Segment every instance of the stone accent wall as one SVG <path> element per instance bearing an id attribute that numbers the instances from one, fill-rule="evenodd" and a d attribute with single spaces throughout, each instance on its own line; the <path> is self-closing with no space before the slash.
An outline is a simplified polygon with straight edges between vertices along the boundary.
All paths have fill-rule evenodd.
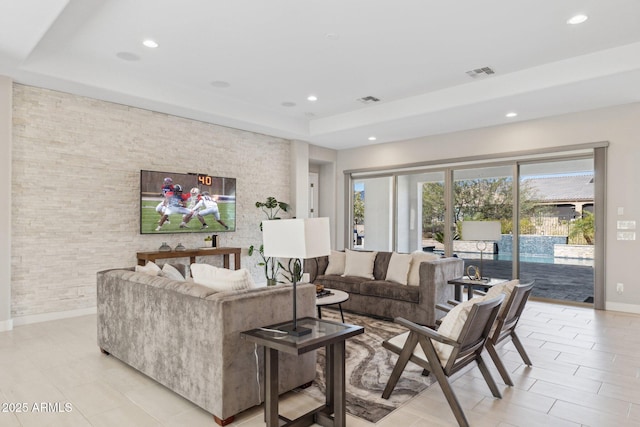
<path id="1" fill-rule="evenodd" d="M 179 242 L 188 247 L 200 247 L 205 234 L 139 235 L 139 173 L 141 169 L 175 172 L 196 172 L 237 178 L 237 232 L 219 233 L 219 246 L 245 247 L 262 242 L 258 226 L 264 215 L 253 205 L 271 195 L 281 200 L 289 200 L 290 141 L 126 106 L 44 89 L 14 84 L 13 94 L 12 229 L 12 318 L 90 308 L 96 305 L 96 272 L 103 269 L 136 265 L 135 252 L 156 249 L 165 241 L 174 248 Z M 244 250 L 241 265 L 250 269 L 255 280 L 261 280 L 262 271 L 256 266 L 257 256 L 249 258 Z M 212 256 L 208 262 L 221 266 L 221 259 Z"/>

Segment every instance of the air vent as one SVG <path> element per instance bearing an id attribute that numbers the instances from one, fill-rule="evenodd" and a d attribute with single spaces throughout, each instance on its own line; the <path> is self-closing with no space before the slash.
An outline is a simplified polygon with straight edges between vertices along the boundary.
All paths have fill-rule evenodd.
<path id="1" fill-rule="evenodd" d="M 483 67 L 476 69 L 465 72 L 471 77 L 474 78 L 490 75 L 495 74 L 495 71 L 489 67 Z"/>
<path id="2" fill-rule="evenodd" d="M 373 96 L 367 96 L 362 98 L 356 99 L 360 102 L 365 104 L 369 104 L 377 102 L 381 101 L 380 100 L 380 99 Z"/>

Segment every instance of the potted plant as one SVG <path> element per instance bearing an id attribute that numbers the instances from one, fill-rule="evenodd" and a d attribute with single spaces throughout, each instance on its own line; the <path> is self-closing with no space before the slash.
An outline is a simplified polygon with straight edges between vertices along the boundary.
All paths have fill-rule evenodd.
<path id="1" fill-rule="evenodd" d="M 264 247 L 261 243 L 257 251 L 262 259 L 257 265 L 264 267 L 264 273 L 267 280 L 267 286 L 272 286 L 278 283 L 277 277 L 282 266 L 274 257 L 265 257 L 264 252 Z M 256 202 L 255 206 L 263 211 L 268 220 L 276 220 L 281 218 L 278 215 L 280 211 L 287 212 L 290 206 L 287 203 L 278 201 L 275 197 L 268 197 L 265 202 Z M 248 252 L 249 256 L 252 256 L 255 251 L 254 245 L 250 245 Z M 262 232 L 262 222 L 260 225 L 260 229 Z"/>

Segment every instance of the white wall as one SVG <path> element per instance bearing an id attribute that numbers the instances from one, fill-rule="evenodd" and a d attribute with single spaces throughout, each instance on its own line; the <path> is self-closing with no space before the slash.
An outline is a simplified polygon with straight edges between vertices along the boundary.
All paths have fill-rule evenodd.
<path id="1" fill-rule="evenodd" d="M 338 153 L 338 214 L 337 225 L 340 230 L 344 227 L 344 171 L 349 170 L 411 164 L 430 161 L 522 151 L 603 141 L 610 141 L 608 155 L 606 269 L 606 309 L 634 312 L 640 312 L 640 284 L 637 280 L 637 257 L 640 252 L 640 241 L 616 241 L 616 220 L 636 220 L 640 225 L 640 167 L 640 142 L 640 103 L 628 105 L 506 125 L 428 137 L 349 150 L 343 150 Z M 615 288 L 618 282 L 625 283 L 624 294 L 617 294 Z M 617 215 L 617 207 L 624 207 L 624 215 Z M 338 241 L 338 247 L 343 247 L 344 242 Z"/>
<path id="2" fill-rule="evenodd" d="M 11 227 L 5 224 L 6 203 L 2 204 L 0 231 L 12 230 L 11 256 L 0 253 L 0 313 L 5 311 L 7 287 L 4 266 L 11 258 L 11 314 L 15 324 L 46 319 L 56 313 L 76 313 L 96 308 L 96 271 L 136 265 L 136 251 L 156 250 L 164 240 L 174 248 L 180 242 L 189 248 L 200 247 L 205 234 L 178 234 L 155 236 L 139 234 L 139 171 L 143 169 L 173 172 L 197 172 L 237 178 L 237 232 L 219 233 L 220 246 L 245 247 L 262 242 L 259 226 L 264 214 L 253 205 L 271 195 L 287 202 L 290 196 L 290 141 L 54 91 L 13 84 L 13 150 L 11 185 L 13 198 Z M 255 280 L 263 279 L 257 256 L 248 257 L 244 251 L 241 265 L 250 269 Z M 7 84 L 0 82 L 0 105 L 6 105 Z M 0 133 L 9 115 L 0 109 Z M 213 257 L 208 262 L 221 266 L 221 259 Z M 8 168 L 2 167 L 0 172 L 4 177 Z M 7 157 L 1 155 L 3 167 Z M 4 136 L 2 150 L 6 151 Z"/>

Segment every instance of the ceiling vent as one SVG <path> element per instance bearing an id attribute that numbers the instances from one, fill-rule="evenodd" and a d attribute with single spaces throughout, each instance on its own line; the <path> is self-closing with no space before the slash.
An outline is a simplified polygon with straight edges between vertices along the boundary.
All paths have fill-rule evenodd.
<path id="1" fill-rule="evenodd" d="M 491 75 L 495 74 L 495 71 L 489 67 L 484 67 L 476 69 L 465 72 L 471 77 L 474 78 Z"/>
<path id="2" fill-rule="evenodd" d="M 373 96 L 367 96 L 362 98 L 356 99 L 360 102 L 364 104 L 368 104 L 375 103 L 380 101 L 380 99 Z"/>

